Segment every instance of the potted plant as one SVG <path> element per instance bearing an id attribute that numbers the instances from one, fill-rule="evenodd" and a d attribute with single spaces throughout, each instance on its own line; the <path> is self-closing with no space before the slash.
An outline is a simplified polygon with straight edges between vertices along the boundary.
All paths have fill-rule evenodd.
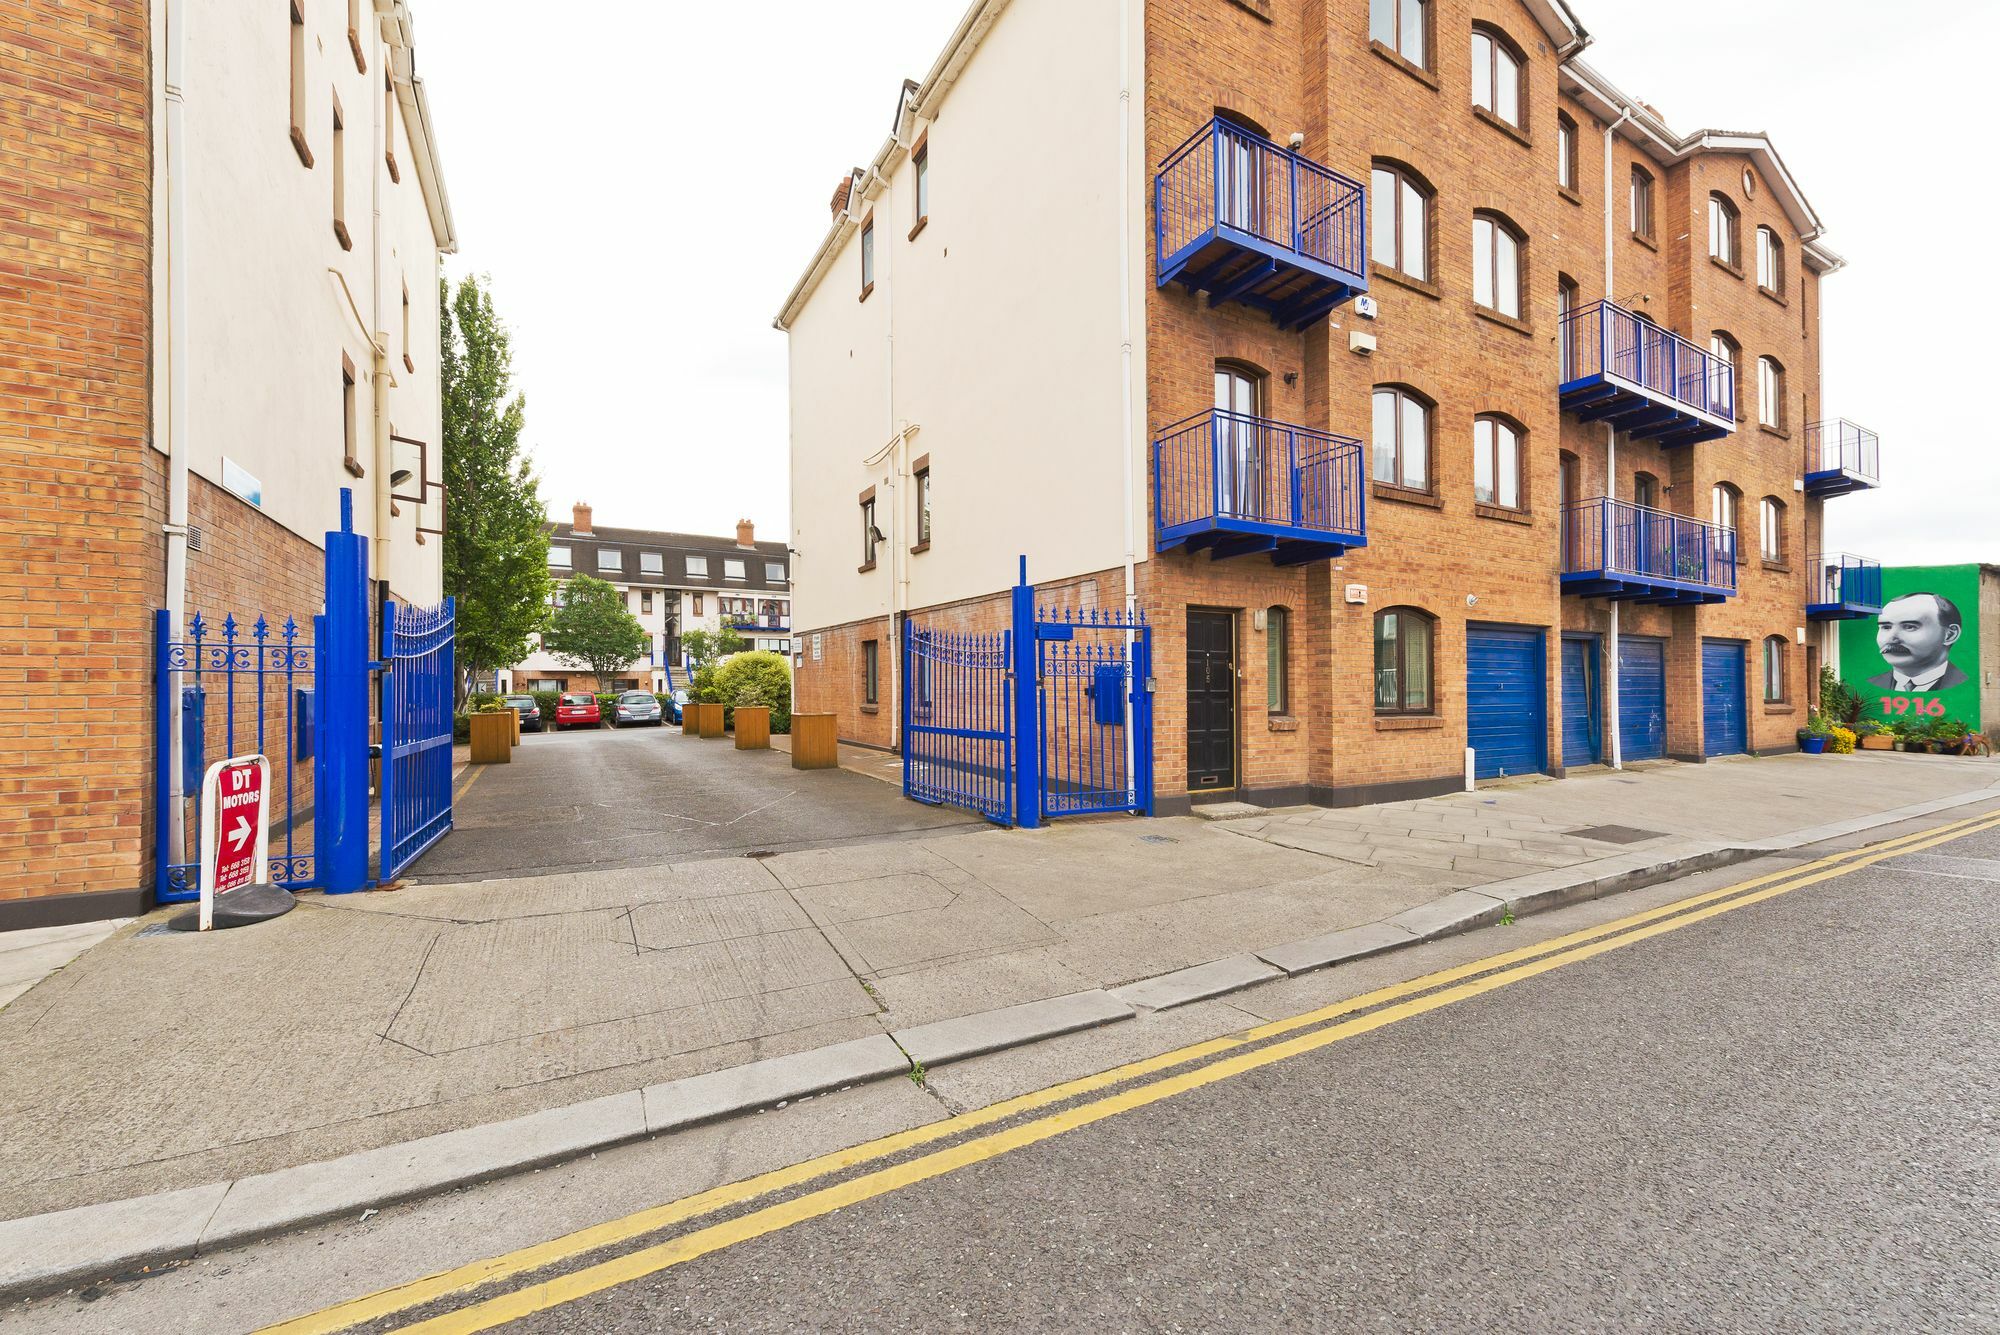
<path id="1" fill-rule="evenodd" d="M 1809 716 L 1807 726 L 1798 733 L 1799 747 L 1804 753 L 1816 755 L 1824 753 L 1827 746 L 1829 729 L 1826 719 L 1818 713 L 1814 713 Z"/>
<path id="2" fill-rule="evenodd" d="M 1844 755 L 1853 753 L 1856 748 L 1856 734 L 1846 726 L 1834 725 L 1827 736 L 1825 747 L 1827 753 Z"/>
<path id="3" fill-rule="evenodd" d="M 1859 748 L 1869 750 L 1891 750 L 1894 746 L 1895 738 L 1890 728 L 1878 720 L 1860 720 L 1854 727 Z"/>
<path id="4" fill-rule="evenodd" d="M 1967 729 L 1960 720 L 1933 719 L 1931 725 L 1931 738 L 1934 748 L 1939 754 L 1962 755 L 1966 749 Z"/>

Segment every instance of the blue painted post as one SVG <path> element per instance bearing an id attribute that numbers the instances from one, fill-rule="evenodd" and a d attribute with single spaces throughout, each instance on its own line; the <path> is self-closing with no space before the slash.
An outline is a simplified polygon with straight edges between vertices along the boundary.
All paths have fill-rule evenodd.
<path id="1" fill-rule="evenodd" d="M 1019 557 L 1019 580 L 1012 592 L 1013 664 L 1016 736 L 1014 776 L 1015 824 L 1023 829 L 1039 827 L 1042 780 L 1041 772 L 1040 717 L 1038 706 L 1038 647 L 1034 590 L 1027 580 L 1026 556 Z"/>
<path id="2" fill-rule="evenodd" d="M 379 827 L 379 845 L 378 866 L 386 876 L 394 866 L 395 841 L 398 833 L 395 747 L 398 740 L 394 724 L 405 713 L 398 698 L 402 684 L 394 673 L 397 606 L 392 600 L 384 604 L 380 657 L 388 676 L 388 685 L 384 692 L 378 791 Z"/>
<path id="3" fill-rule="evenodd" d="M 912 791 L 911 736 L 911 698 L 915 692 L 911 689 L 912 651 L 911 641 L 913 623 L 906 617 L 903 624 L 902 646 L 902 680 L 904 684 L 899 735 L 901 746 L 904 796 L 908 797 Z"/>
<path id="4" fill-rule="evenodd" d="M 316 864 L 322 887 L 329 893 L 349 893 L 366 888 L 369 856 L 369 712 L 368 559 L 366 539 L 353 532 L 351 489 L 341 488 L 341 530 L 325 535 L 325 627 L 318 647 L 320 744 L 315 767 L 314 830 Z"/>
<path id="5" fill-rule="evenodd" d="M 169 891 L 169 868 L 174 860 L 173 849 L 180 843 L 180 831 L 174 820 L 171 774 L 174 758 L 172 750 L 172 693 L 176 688 L 176 674 L 170 670 L 168 659 L 174 630 L 169 609 L 157 609 L 155 614 L 156 724 L 156 786 L 155 837 L 156 853 L 154 903 L 165 902 Z"/>

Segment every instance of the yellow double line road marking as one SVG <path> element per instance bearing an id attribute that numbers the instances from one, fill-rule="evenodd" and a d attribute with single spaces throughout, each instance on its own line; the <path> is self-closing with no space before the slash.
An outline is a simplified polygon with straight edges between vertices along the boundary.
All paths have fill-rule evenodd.
<path id="1" fill-rule="evenodd" d="M 1446 1006 L 1898 856 L 2000 826 L 2000 813 L 1967 819 L 1756 878 L 1523 948 L 1436 972 L 1230 1036 L 1199 1043 L 693 1195 L 511 1253 L 472 1263 L 269 1327 L 281 1335 L 314 1335 L 347 1329 L 599 1251 L 695 1218 L 1062 1102 L 1211 1058 L 1217 1060 L 904 1161 L 405 1327 L 429 1333 L 481 1331 L 1057 1136 Z M 1295 1037 L 1250 1047 L 1290 1033 Z"/>

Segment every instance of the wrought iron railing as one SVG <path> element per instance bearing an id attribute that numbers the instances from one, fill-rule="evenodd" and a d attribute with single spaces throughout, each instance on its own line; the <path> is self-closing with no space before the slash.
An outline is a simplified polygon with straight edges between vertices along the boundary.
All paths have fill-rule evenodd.
<path id="1" fill-rule="evenodd" d="M 1574 502 L 1565 507 L 1562 532 L 1564 574 L 1603 574 L 1606 578 L 1669 582 L 1731 592 L 1737 588 L 1737 536 L 1734 530 L 1671 512 L 1608 498 L 1595 498 Z"/>
<path id="2" fill-rule="evenodd" d="M 1809 606 L 1835 605 L 1879 609 L 1883 606 L 1883 578 L 1879 562 L 1843 553 L 1827 553 L 1812 556 L 1807 563 L 1808 586 L 1806 600 Z"/>
<path id="3" fill-rule="evenodd" d="M 1365 534 L 1366 500 L 1363 450 L 1358 440 L 1288 423 L 1212 408 L 1169 426 L 1155 444 L 1156 513 L 1163 532 L 1212 520 L 1350 536 L 1358 540 Z"/>
<path id="4" fill-rule="evenodd" d="M 1652 395 L 1729 422 L 1735 415 L 1735 369 L 1729 361 L 1605 299 L 1568 311 L 1562 318 L 1559 343 L 1562 362 L 1561 381 L 1565 385 L 1594 376 L 1613 376 Z"/>
<path id="5" fill-rule="evenodd" d="M 1878 434 L 1842 418 L 1808 424 L 1805 430 L 1805 469 L 1807 473 L 1851 473 L 1875 482 L 1879 478 L 1879 439 Z"/>
<path id="6" fill-rule="evenodd" d="M 1226 228 L 1277 245 L 1298 255 L 1348 273 L 1365 275 L 1367 259 L 1365 189 L 1361 184 L 1241 126 L 1216 117 L 1167 156 L 1156 176 L 1156 258 L 1162 279 L 1212 233 Z"/>

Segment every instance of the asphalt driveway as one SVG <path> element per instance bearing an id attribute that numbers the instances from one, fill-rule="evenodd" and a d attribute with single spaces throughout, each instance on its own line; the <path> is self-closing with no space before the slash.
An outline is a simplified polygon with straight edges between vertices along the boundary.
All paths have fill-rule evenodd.
<path id="1" fill-rule="evenodd" d="M 417 863 L 407 881 L 422 883 L 552 874 L 568 870 L 647 866 L 721 855 L 775 852 L 982 828 L 985 822 L 956 809 L 930 807 L 904 799 L 897 787 L 844 770 L 796 771 L 782 751 L 737 751 L 731 738 L 700 740 L 670 726 L 525 734 L 509 765 L 470 767 L 460 776 L 453 831 Z"/>

